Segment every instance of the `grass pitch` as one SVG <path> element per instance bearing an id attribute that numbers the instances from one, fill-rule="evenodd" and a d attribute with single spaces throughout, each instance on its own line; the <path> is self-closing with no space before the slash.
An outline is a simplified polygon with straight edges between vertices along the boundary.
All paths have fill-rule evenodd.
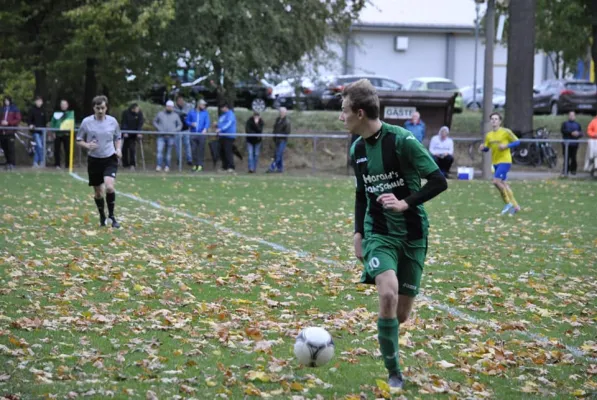
<path id="1" fill-rule="evenodd" d="M 65 174 L 20 172 L 0 175 L 0 377 L 0 395 L 16 398 L 225 398 L 370 399 L 402 396 L 388 393 L 376 338 L 377 297 L 373 287 L 355 284 L 362 270 L 352 257 L 353 182 L 347 178 L 302 178 L 283 176 L 171 176 L 120 174 L 116 189 L 133 196 L 117 195 L 117 212 L 124 229 L 99 228 L 90 187 Z M 427 205 L 431 225 L 430 250 L 422 285 L 423 291 L 411 320 L 401 326 L 401 362 L 407 381 L 403 396 L 434 398 L 587 398 L 597 395 L 597 186 L 590 182 L 550 181 L 512 182 L 512 187 L 524 211 L 513 217 L 500 217 L 500 197 L 487 181 L 450 181 L 449 190 Z M 292 356 L 292 343 L 300 328 L 311 325 L 324 326 L 335 338 L 336 354 L 330 365 L 315 369 L 298 366 Z"/>

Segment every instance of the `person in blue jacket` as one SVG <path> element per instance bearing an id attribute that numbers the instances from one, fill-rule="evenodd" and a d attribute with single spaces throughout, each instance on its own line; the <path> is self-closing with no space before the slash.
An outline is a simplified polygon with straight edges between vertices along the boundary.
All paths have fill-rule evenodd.
<path id="1" fill-rule="evenodd" d="M 426 131 L 426 127 L 425 123 L 421 120 L 419 112 L 413 112 L 411 120 L 409 120 L 404 124 L 404 128 L 411 132 L 419 142 L 423 143 L 423 140 L 425 136 Z"/>
<path id="2" fill-rule="evenodd" d="M 191 135 L 191 143 L 193 164 L 192 171 L 197 172 L 203 171 L 204 165 L 204 156 L 207 131 L 210 125 L 210 119 L 209 114 L 206 108 L 207 104 L 204 99 L 200 99 L 197 103 L 197 107 L 188 113 L 185 122 L 190 129 L 190 133 L 196 133 L 195 135 Z"/>
<path id="3" fill-rule="evenodd" d="M 220 111 L 221 113 L 217 125 L 217 133 L 219 134 L 220 150 L 220 155 L 222 162 L 222 169 L 229 172 L 233 172 L 235 171 L 233 147 L 237 132 L 236 125 L 236 117 L 233 110 L 232 110 L 227 102 L 224 102 L 220 107 Z"/>

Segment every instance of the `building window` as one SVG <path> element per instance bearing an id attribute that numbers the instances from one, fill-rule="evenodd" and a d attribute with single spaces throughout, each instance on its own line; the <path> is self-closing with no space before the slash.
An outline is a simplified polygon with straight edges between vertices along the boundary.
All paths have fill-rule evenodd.
<path id="1" fill-rule="evenodd" d="M 408 48 L 408 39 L 410 38 L 403 36 L 396 36 L 395 39 L 395 50 L 399 52 L 403 52 L 407 50 Z"/>

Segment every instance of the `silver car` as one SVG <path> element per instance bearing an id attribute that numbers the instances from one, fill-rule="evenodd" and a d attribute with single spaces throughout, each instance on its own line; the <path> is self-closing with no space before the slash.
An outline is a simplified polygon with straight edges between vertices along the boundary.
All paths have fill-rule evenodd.
<path id="1" fill-rule="evenodd" d="M 483 105 L 483 95 L 484 91 L 482 87 L 477 86 L 476 92 L 476 96 L 474 99 L 473 92 L 473 86 L 468 86 L 460 89 L 463 99 L 463 103 L 466 108 L 474 110 L 481 109 Z M 504 90 L 497 88 L 493 88 L 493 95 L 492 104 L 495 109 L 503 109 L 505 106 L 506 98 L 506 94 Z"/>

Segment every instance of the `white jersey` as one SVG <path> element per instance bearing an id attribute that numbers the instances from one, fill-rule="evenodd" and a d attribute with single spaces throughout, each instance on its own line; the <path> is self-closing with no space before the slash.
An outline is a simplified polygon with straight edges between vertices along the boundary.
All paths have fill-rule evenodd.
<path id="1" fill-rule="evenodd" d="M 121 139 L 121 133 L 119 125 L 117 121 L 114 117 L 108 115 L 107 114 L 103 120 L 97 120 L 94 115 L 85 118 L 80 127 L 77 134 L 77 141 L 94 142 L 98 144 L 97 148 L 89 151 L 88 156 L 96 158 L 105 158 L 110 157 L 116 153 L 115 144 L 116 141 Z"/>

